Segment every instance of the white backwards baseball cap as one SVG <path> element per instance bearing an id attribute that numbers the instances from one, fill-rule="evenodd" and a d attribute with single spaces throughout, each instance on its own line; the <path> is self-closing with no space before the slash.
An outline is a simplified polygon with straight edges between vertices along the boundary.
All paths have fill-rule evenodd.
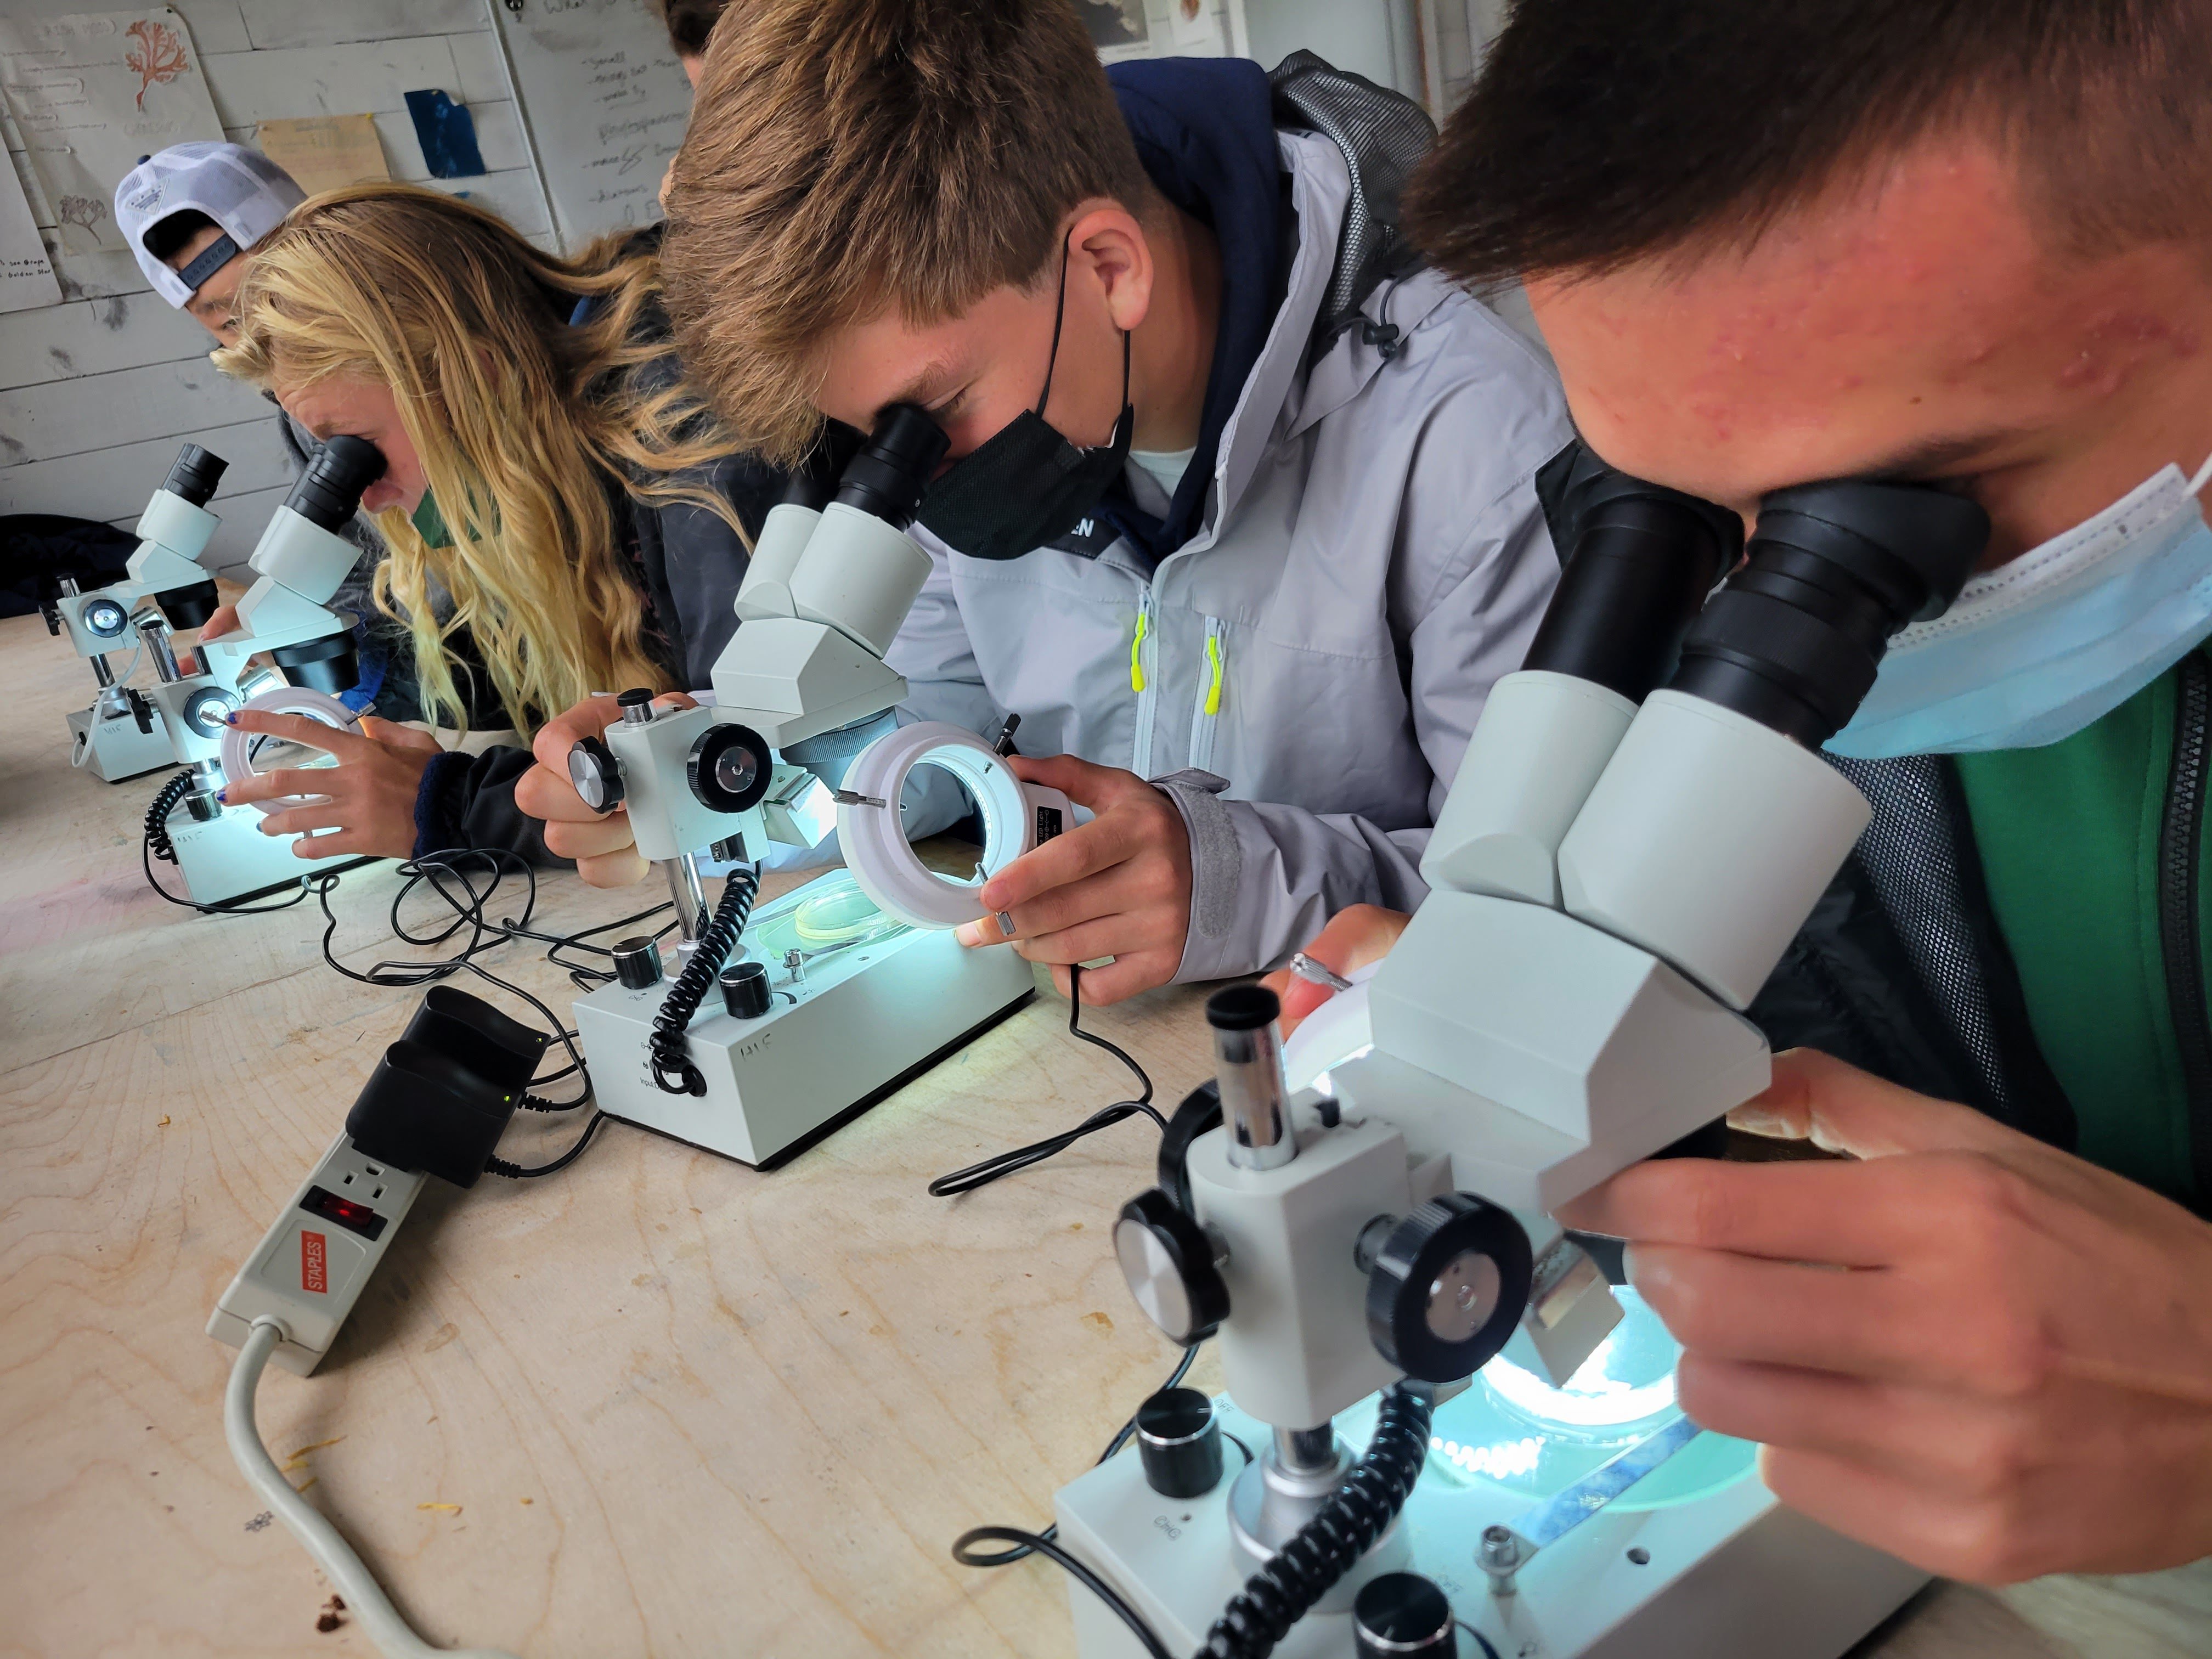
<path id="1" fill-rule="evenodd" d="M 202 141 L 178 144 L 143 159 L 117 186 L 114 204 L 117 223 L 149 284 L 174 307 L 184 308 L 204 283 L 238 253 L 251 247 L 276 228 L 306 194 L 289 173 L 268 157 L 239 144 Z M 190 210 L 207 216 L 222 234 L 179 272 L 153 255 L 145 246 L 146 234 L 173 216 Z"/>

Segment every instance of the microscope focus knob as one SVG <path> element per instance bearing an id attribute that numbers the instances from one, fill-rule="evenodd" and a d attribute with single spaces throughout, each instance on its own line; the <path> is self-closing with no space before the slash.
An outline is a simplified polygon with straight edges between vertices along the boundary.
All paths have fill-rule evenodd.
<path id="1" fill-rule="evenodd" d="M 1370 1339 L 1382 1356 L 1416 1380 L 1443 1384 L 1469 1377 L 1504 1346 L 1520 1320 L 1531 1285 L 1532 1254 L 1526 1233 L 1510 1212 L 1466 1194 L 1450 1193 L 1419 1206 L 1389 1234 L 1369 1273 L 1365 1312 Z"/>
<path id="2" fill-rule="evenodd" d="M 1213 1334 L 1230 1312 L 1228 1291 L 1217 1266 L 1213 1243 L 1198 1222 L 1161 1190 L 1153 1188 L 1124 1205 L 1114 1229 L 1115 1252 L 1127 1284 L 1139 1307 L 1170 1340 L 1188 1347 Z"/>
<path id="3" fill-rule="evenodd" d="M 623 799 L 623 783 L 618 763 L 610 748 L 598 737 L 586 737 L 572 745 L 568 762 L 571 781 L 586 806 L 597 812 L 611 812 Z"/>
<path id="4" fill-rule="evenodd" d="M 100 598 L 86 605 L 81 613 L 81 620 L 88 632 L 102 638 L 118 638 L 124 634 L 129 616 L 123 606 L 112 599 Z"/>

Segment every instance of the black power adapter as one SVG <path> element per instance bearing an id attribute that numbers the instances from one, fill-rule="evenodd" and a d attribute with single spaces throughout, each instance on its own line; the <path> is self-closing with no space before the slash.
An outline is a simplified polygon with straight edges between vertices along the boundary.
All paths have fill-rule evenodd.
<path id="1" fill-rule="evenodd" d="M 449 986 L 432 987 L 400 1039 L 390 1045 L 346 1118 L 345 1132 L 359 1152 L 398 1169 L 432 1175 L 463 1188 L 472 1187 L 483 1172 L 507 1123 L 520 1103 L 550 1037 L 524 1025 L 483 1000 Z"/>

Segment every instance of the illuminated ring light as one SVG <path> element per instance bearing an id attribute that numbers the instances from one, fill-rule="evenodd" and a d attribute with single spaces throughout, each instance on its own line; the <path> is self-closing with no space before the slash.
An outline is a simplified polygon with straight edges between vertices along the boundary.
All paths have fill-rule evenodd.
<path id="1" fill-rule="evenodd" d="M 904 835 L 897 805 L 908 775 L 918 764 L 939 766 L 963 785 L 980 809 L 984 826 L 982 880 L 987 880 L 1036 845 L 1035 807 L 1060 802 L 1064 822 L 1072 827 L 1064 798 L 1053 790 L 1026 790 L 1003 757 L 972 732 L 945 722 L 925 722 L 907 726 L 875 741 L 854 758 L 840 792 L 885 802 L 885 806 L 839 803 L 836 824 L 845 860 L 863 890 L 883 911 L 913 927 L 942 930 L 978 919 L 985 914 L 978 895 L 982 881 L 959 881 L 928 870 L 915 853 Z"/>
<path id="2" fill-rule="evenodd" d="M 255 695 L 244 704 L 244 709 L 266 713 L 301 715 L 337 729 L 353 729 L 358 719 L 355 712 L 333 696 L 313 689 L 286 685 Z M 220 756 L 226 785 L 235 785 L 258 775 L 251 760 L 250 747 L 255 735 L 228 726 L 222 735 Z M 299 795 L 251 803 L 265 815 L 325 802 L 330 798 L 318 795 Z"/>

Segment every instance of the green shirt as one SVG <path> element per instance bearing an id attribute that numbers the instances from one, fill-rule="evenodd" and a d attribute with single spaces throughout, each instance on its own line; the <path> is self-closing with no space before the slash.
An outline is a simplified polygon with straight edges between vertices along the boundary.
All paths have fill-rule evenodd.
<path id="1" fill-rule="evenodd" d="M 1995 921 L 2014 959 L 2029 1019 L 2045 1057 L 2071 1103 L 2078 1126 L 2077 1152 L 2089 1160 L 2184 1201 L 2195 1200 L 2190 1101 L 2169 994 L 2160 925 L 2160 854 L 2173 763 L 2179 668 L 2074 737 L 2042 748 L 1960 756 L 1956 761 Z M 2197 884 L 2198 951 L 2212 935 L 2212 882 Z M 2198 823 L 2197 866 L 2202 870 L 2208 811 Z"/>

